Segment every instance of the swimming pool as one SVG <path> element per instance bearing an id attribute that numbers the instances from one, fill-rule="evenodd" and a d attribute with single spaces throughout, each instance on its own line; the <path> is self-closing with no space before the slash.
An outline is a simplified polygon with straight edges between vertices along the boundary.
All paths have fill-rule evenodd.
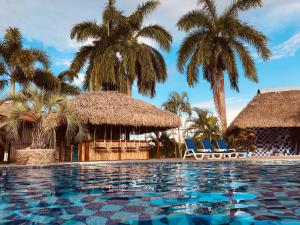
<path id="1" fill-rule="evenodd" d="M 300 162 L 219 162 L 199 163 L 195 162 L 183 163 L 139 163 L 66 165 L 38 168 L 0 168 L 0 224 L 143 224 L 148 225 L 185 224 L 212 224 L 216 225 L 231 224 L 239 225 L 254 224 L 287 224 L 291 225 L 300 224 Z"/>

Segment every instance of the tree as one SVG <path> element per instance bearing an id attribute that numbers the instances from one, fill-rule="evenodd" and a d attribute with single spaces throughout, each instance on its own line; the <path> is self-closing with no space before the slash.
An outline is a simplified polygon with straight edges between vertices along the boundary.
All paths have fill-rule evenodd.
<path id="1" fill-rule="evenodd" d="M 73 82 L 75 77 L 78 75 L 70 71 L 64 71 L 60 73 L 56 76 L 51 72 L 38 69 L 37 69 L 33 78 L 33 83 L 39 88 L 49 92 L 53 92 L 60 95 L 68 95 L 68 96 L 72 95 L 76 95 L 80 94 L 80 88 L 76 87 L 69 83 Z"/>
<path id="2" fill-rule="evenodd" d="M 85 41 L 93 38 L 93 44 L 84 46 L 78 51 L 70 68 L 76 72 L 81 70 L 85 64 L 88 64 L 85 80 L 85 89 L 96 90 L 100 88 L 107 90 L 112 89 L 127 93 L 131 96 L 131 89 L 135 80 L 141 94 L 155 96 L 155 86 L 157 82 L 164 82 L 167 77 L 167 72 L 165 62 L 160 52 L 155 48 L 142 42 L 142 38 L 148 38 L 158 43 L 161 49 L 169 51 L 172 43 L 172 37 L 163 27 L 156 25 L 143 26 L 144 18 L 150 13 L 157 8 L 159 2 L 151 0 L 143 4 L 139 5 L 137 9 L 130 15 L 126 17 L 123 13 L 116 8 L 114 0 L 109 2 L 103 13 L 103 22 L 100 26 L 91 21 L 80 23 L 73 27 L 71 34 L 71 39 L 75 38 L 79 41 Z"/>
<path id="3" fill-rule="evenodd" d="M 2 78 L 0 82 L 0 88 L 4 88 L 8 83 L 10 86 L 10 93 L 12 96 L 15 92 L 15 88 L 16 82 L 25 85 L 31 81 L 35 74 L 36 68 L 41 68 L 38 64 L 42 65 L 42 68 L 47 70 L 49 66 L 49 62 L 48 57 L 44 52 L 38 49 L 33 48 L 29 49 L 24 48 L 22 41 L 22 36 L 20 30 L 16 28 L 9 27 L 5 32 L 4 38 L 2 42 L 0 42 L 0 75 Z"/>
<path id="4" fill-rule="evenodd" d="M 265 61 L 271 57 L 271 53 L 267 46 L 267 38 L 266 36 L 238 18 L 240 13 L 250 9 L 262 6 L 262 0 L 236 0 L 220 15 L 217 13 L 215 0 L 198 0 L 198 4 L 202 4 L 202 8 L 190 11 L 183 16 L 177 23 L 179 29 L 189 33 L 182 43 L 178 52 L 178 61 L 177 66 L 180 71 L 184 72 L 186 66 L 187 81 L 190 86 L 196 85 L 199 80 L 199 67 L 202 66 L 203 75 L 204 79 L 210 83 L 213 93 L 215 105 L 221 121 L 222 131 L 225 133 L 227 126 L 225 98 L 224 81 L 224 73 L 228 74 L 231 86 L 234 90 L 239 91 L 238 83 L 239 75 L 236 61 L 240 60 L 246 78 L 258 83 L 257 73 L 253 56 L 247 46 L 253 46 L 259 56 Z"/>
<path id="5" fill-rule="evenodd" d="M 189 132 L 193 132 L 193 138 L 199 138 L 204 139 L 217 140 L 221 135 L 221 131 L 218 118 L 213 115 L 212 113 L 207 110 L 196 107 L 192 108 L 192 112 L 194 112 L 195 116 L 192 116 L 187 119 L 187 126 L 186 131 Z"/>
<path id="6" fill-rule="evenodd" d="M 170 95 L 168 100 L 164 103 L 162 107 L 164 109 L 176 114 L 181 117 L 185 114 L 191 115 L 191 107 L 189 101 L 188 96 L 186 92 L 183 92 L 180 94 L 176 92 L 172 92 Z M 182 153 L 180 149 L 181 140 L 180 133 L 180 128 L 177 129 L 178 137 L 178 144 L 179 154 L 182 159 Z M 176 148 L 175 150 L 175 155 L 177 158 Z"/>
<path id="7" fill-rule="evenodd" d="M 75 136 L 79 139 L 84 138 L 85 131 L 79 120 L 77 119 L 75 111 L 66 98 L 56 94 L 52 94 L 43 90 L 39 91 L 35 89 L 25 89 L 18 93 L 14 94 L 8 99 L 12 101 L 12 104 L 8 112 L 7 118 L 3 121 L 1 125 L 5 130 L 9 139 L 19 139 L 19 129 L 24 120 L 31 123 L 33 127 L 31 149 L 42 149 L 55 146 L 55 142 L 57 123 L 54 122 L 53 115 L 58 120 L 65 124 L 67 128 L 66 131 L 66 136 L 69 140 Z"/>

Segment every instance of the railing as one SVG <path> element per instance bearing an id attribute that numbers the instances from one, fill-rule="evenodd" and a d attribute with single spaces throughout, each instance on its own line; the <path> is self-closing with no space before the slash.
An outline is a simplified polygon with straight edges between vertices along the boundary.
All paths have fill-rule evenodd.
<path id="1" fill-rule="evenodd" d="M 149 145 L 147 141 L 124 141 L 114 140 L 110 141 L 100 140 L 95 140 L 97 141 L 93 141 L 93 149 L 101 151 L 101 150 L 110 151 L 138 151 L 147 150 L 149 149 Z"/>

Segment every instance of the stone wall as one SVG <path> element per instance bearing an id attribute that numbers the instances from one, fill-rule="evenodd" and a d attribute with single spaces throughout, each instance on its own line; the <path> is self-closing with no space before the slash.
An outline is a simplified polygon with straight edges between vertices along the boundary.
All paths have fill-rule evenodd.
<path id="1" fill-rule="evenodd" d="M 26 149 L 24 150 L 17 150 L 16 155 L 16 162 L 19 164 L 47 164 L 56 162 L 56 150 L 52 149 Z"/>

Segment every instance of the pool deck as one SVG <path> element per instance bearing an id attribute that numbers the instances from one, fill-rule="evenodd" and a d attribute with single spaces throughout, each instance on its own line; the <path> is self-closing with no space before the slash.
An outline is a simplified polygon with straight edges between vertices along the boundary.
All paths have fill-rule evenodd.
<path id="1" fill-rule="evenodd" d="M 81 165 L 102 164 L 112 164 L 133 163 L 178 163 L 191 162 L 198 163 L 219 162 L 241 161 L 263 161 L 267 162 L 278 161 L 300 161 L 300 155 L 295 155 L 297 156 L 279 156 L 261 157 L 257 157 L 239 158 L 235 159 L 207 160 L 196 160 L 191 158 L 183 160 L 184 159 L 159 159 L 141 160 L 137 160 L 115 161 L 102 161 L 80 162 L 62 162 L 49 164 L 37 165 L 22 165 L 13 163 L 7 164 L 0 164 L 0 168 L 23 168 L 30 167 L 39 168 L 52 166 L 67 165 Z"/>

